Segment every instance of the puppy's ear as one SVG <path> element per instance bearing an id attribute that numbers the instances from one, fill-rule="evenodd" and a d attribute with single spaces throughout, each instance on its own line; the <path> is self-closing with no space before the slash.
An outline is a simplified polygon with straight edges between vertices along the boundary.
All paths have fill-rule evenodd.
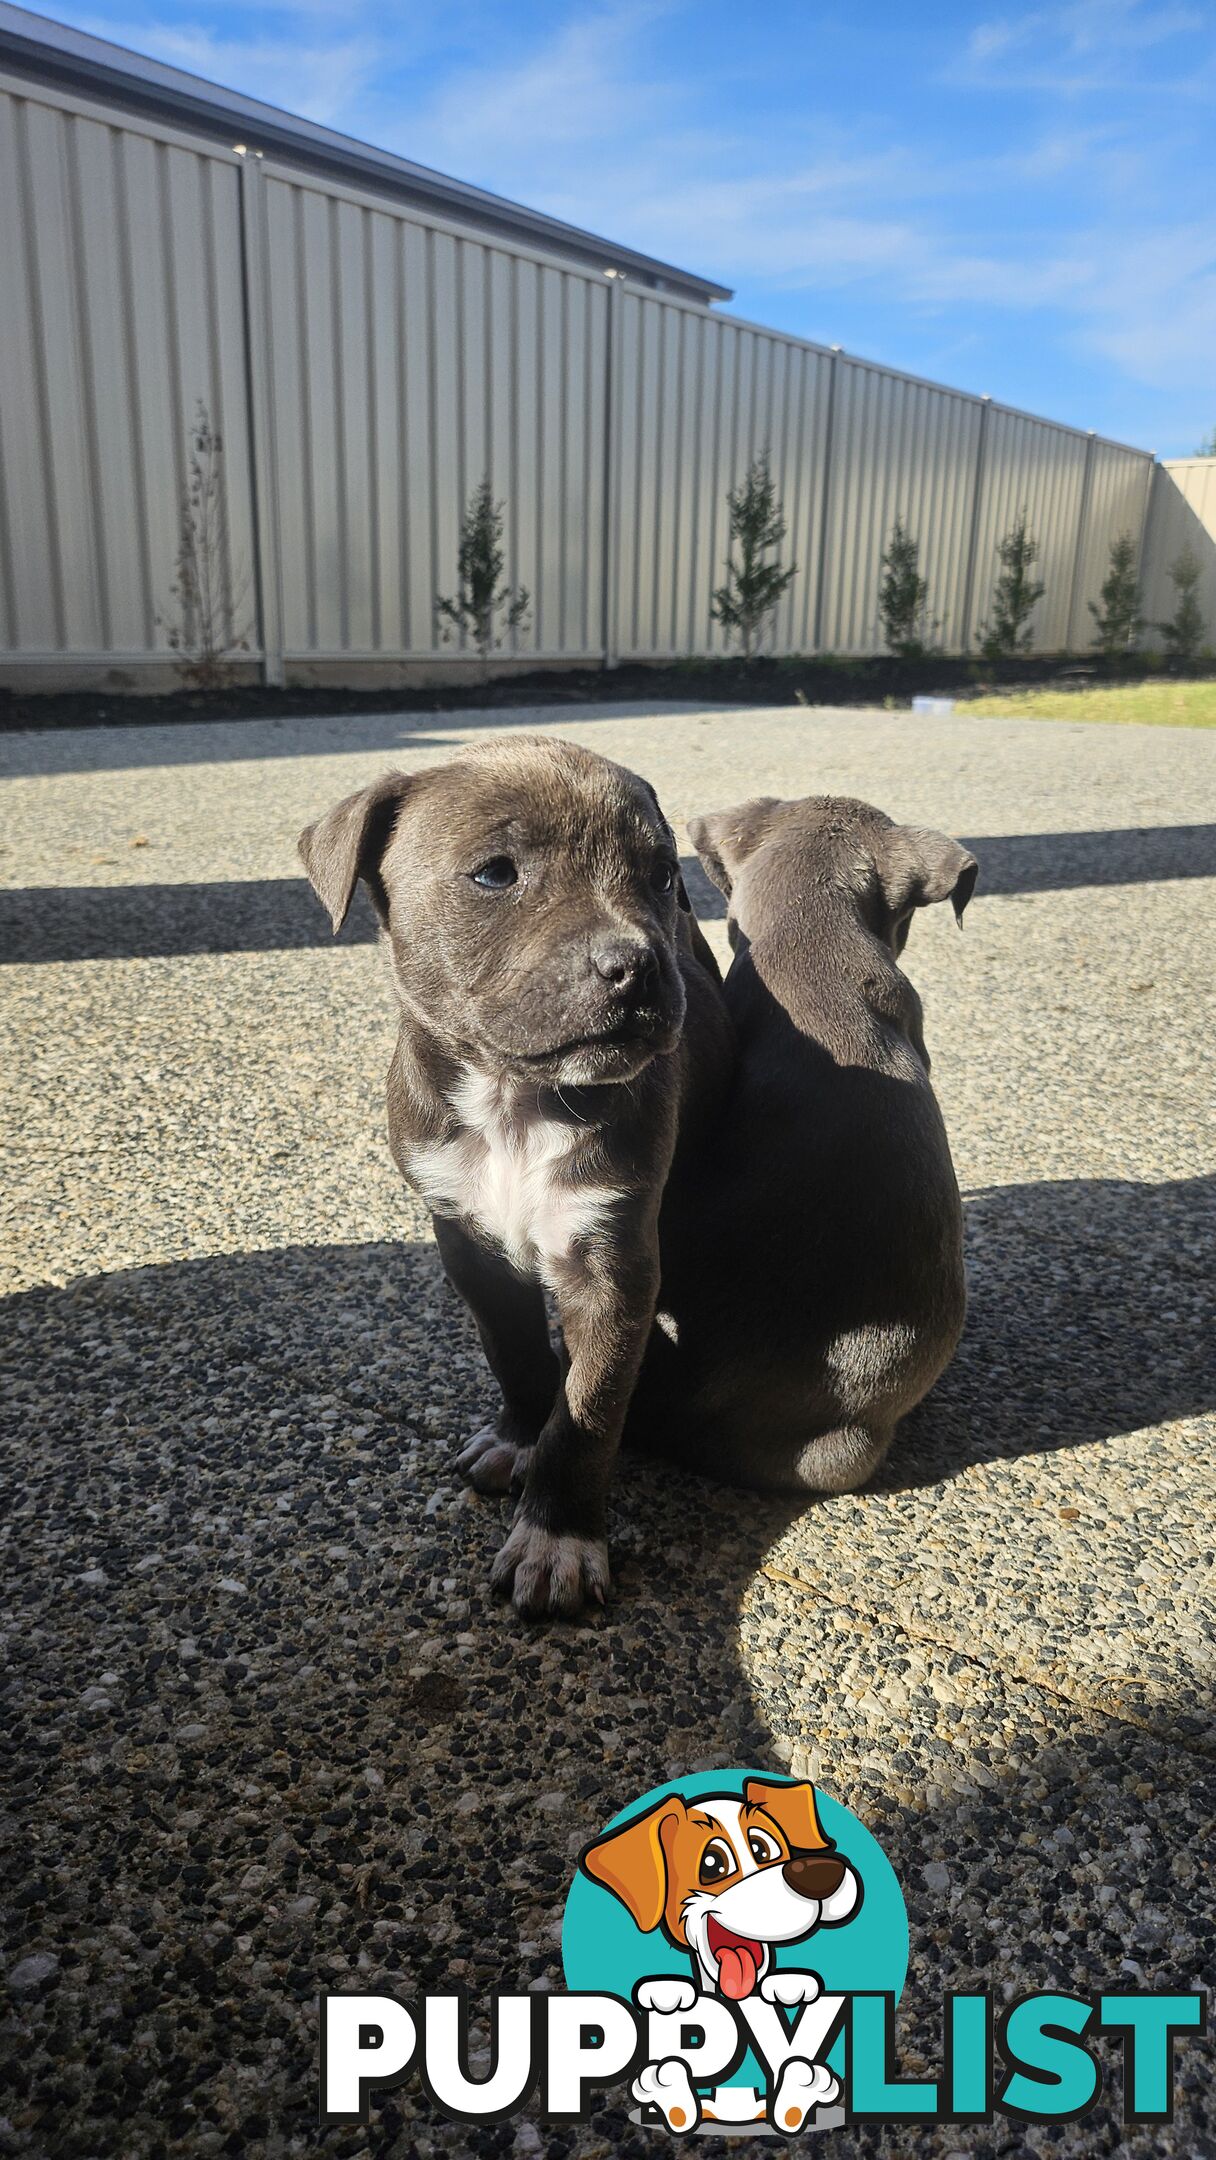
<path id="1" fill-rule="evenodd" d="M 688 831 L 694 847 L 708 876 L 729 899 L 733 879 L 746 857 L 752 853 L 767 831 L 773 812 L 781 806 L 777 798 L 756 798 L 728 811 L 696 817 L 688 821 Z"/>
<path id="2" fill-rule="evenodd" d="M 748 1805 L 763 1808 L 777 1824 L 792 1850 L 803 1851 L 826 1848 L 830 1842 L 823 1833 L 817 1815 L 814 1787 L 808 1780 L 786 1786 L 750 1777 L 745 1783 L 744 1798 Z"/>
<path id="3" fill-rule="evenodd" d="M 580 1864 L 590 1877 L 611 1891 L 626 1907 L 637 1926 L 644 1934 L 656 1929 L 663 1917 L 667 1896 L 667 1860 L 662 1834 L 665 1824 L 677 1824 L 688 1811 L 682 1798 L 676 1794 L 656 1803 L 647 1813 L 593 1841 L 582 1854 Z"/>
<path id="4" fill-rule="evenodd" d="M 378 871 L 404 797 L 412 784 L 410 776 L 393 772 L 372 785 L 349 796 L 300 835 L 298 849 L 315 892 L 331 914 L 335 935 L 345 921 L 359 876 L 365 877 L 381 920 L 387 920 L 387 901 Z"/>
<path id="5" fill-rule="evenodd" d="M 884 835 L 878 855 L 879 876 L 887 906 L 897 919 L 913 908 L 951 899 L 958 923 L 974 891 L 978 873 L 978 861 L 960 842 L 931 829 L 897 826 Z"/>

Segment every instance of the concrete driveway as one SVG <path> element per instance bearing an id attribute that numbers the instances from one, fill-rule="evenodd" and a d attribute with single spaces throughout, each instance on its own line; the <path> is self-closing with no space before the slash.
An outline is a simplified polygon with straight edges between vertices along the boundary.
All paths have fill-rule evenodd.
<path id="1" fill-rule="evenodd" d="M 607 2108 L 589 2130 L 440 2125 L 412 2083 L 374 2106 L 372 2133 L 314 2128 L 317 1988 L 560 1985 L 559 1917 L 575 1854 L 612 1813 L 665 1776 L 734 1762 L 808 1771 L 870 1823 L 902 1878 L 913 1934 L 900 2033 L 905 2076 L 939 2068 L 943 1989 L 1191 1989 L 1213 1977 L 1213 1175 L 1212 1088 L 1216 737 L 1198 732 L 868 713 L 579 708 L 557 713 L 155 728 L 6 738 L 0 912 L 10 1170 L 4 1204 L 9 1521 L 5 1567 L 17 1898 L 7 1956 L 20 2037 L 4 2150 L 17 2154 L 652 2153 L 654 2138 Z M 293 855 L 303 822 L 391 764 L 431 764 L 491 726 L 567 734 L 646 772 L 675 820 L 756 793 L 848 792 L 968 838 L 982 877 L 961 938 L 943 909 L 918 921 L 908 950 L 968 1211 L 972 1312 L 960 1355 L 870 1491 L 791 1512 L 641 1468 L 622 1475 L 612 1518 L 616 1603 L 580 1628 L 524 1627 L 486 1593 L 504 1511 L 461 1491 L 451 1458 L 492 1397 L 471 1327 L 441 1279 L 425 1220 L 390 1168 L 381 1109 L 392 1005 L 365 915 L 334 945 Z M 1119 2128 L 1117 2053 L 1097 2115 L 1059 2132 L 1019 2125 L 837 2132 L 836 2153 L 1216 2152 L 1210 2042 L 1179 2043 L 1173 2127 Z"/>

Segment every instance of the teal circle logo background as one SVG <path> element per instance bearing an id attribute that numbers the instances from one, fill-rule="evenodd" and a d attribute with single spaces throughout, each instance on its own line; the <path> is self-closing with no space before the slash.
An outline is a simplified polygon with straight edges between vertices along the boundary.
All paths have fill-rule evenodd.
<path id="1" fill-rule="evenodd" d="M 817 1972 L 826 1992 L 889 1991 L 898 2000 L 906 1980 L 909 1946 L 907 1913 L 897 1876 L 876 1838 L 849 1809 L 815 1786 L 816 1807 L 823 1830 L 858 1873 L 864 1886 L 861 1908 L 853 1919 L 839 1926 L 822 1928 L 800 1941 L 775 1946 L 775 1966 Z M 568 1989 L 612 1993 L 629 2000 L 639 1979 L 657 1975 L 693 1976 L 689 1955 L 670 1942 L 660 1929 L 643 1934 L 619 1899 L 578 1868 L 566 1901 L 562 1934 L 562 1961 Z M 620 1826 L 671 1794 L 691 1801 L 713 1793 L 741 1797 L 747 1778 L 794 1785 L 803 1781 L 759 1770 L 734 1768 L 672 1780 L 638 1797 L 604 1824 L 604 1831 Z M 839 2041 L 828 2059 L 836 2069 Z"/>

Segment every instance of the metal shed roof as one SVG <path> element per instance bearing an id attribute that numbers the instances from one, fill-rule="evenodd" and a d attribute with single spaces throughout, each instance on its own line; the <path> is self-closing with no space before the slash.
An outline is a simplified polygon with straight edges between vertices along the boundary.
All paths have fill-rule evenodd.
<path id="1" fill-rule="evenodd" d="M 96 96 L 102 94 L 132 110 L 230 140 L 235 136 L 252 148 L 269 149 L 306 167 L 345 177 L 403 200 L 605 270 L 614 269 L 651 288 L 673 292 L 703 303 L 731 298 L 730 289 L 553 218 L 198 77 L 0 0 L 0 66 L 36 79 Z"/>

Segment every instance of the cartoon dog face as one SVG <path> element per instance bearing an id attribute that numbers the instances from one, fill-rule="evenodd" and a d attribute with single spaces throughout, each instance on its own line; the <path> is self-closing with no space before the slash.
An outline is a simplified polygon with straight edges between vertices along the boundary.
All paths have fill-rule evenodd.
<path id="1" fill-rule="evenodd" d="M 862 1893 L 861 1879 L 821 1831 L 811 1783 L 781 1785 L 751 1778 L 739 1795 L 707 1795 L 688 1804 L 679 1794 L 662 1799 L 645 1814 L 593 1841 L 581 1858 L 585 1872 L 619 1898 L 643 1933 L 661 1928 L 668 1940 L 691 1953 L 700 1989 L 740 2000 L 751 1993 L 772 1963 L 772 1946 L 802 1939 L 821 1926 L 842 1924 L 859 1909 Z"/>

